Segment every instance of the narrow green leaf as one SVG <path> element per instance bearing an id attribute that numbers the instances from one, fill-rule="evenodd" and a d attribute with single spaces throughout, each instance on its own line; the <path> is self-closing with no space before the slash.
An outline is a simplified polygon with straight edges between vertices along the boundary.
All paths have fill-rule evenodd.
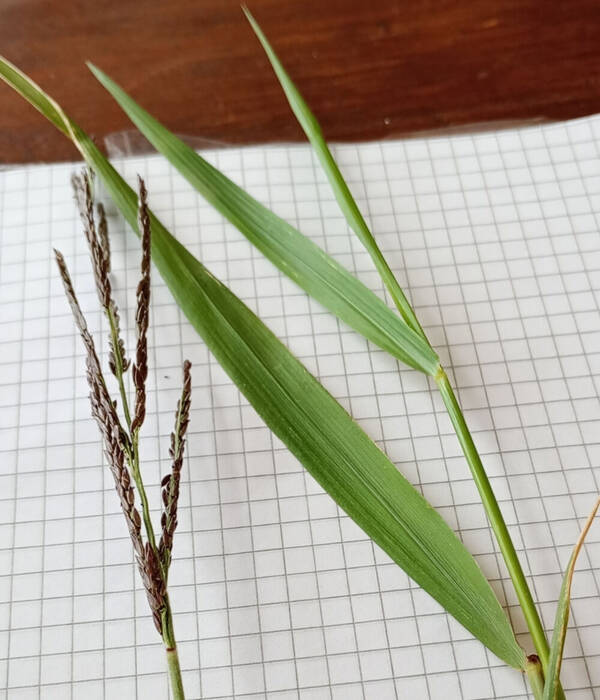
<path id="1" fill-rule="evenodd" d="M 523 668 L 525 659 L 501 606 L 474 559 L 439 515 L 410 484 L 336 401 L 254 314 L 175 239 L 152 214 L 152 253 L 155 264 L 179 305 L 217 359 L 267 424 L 330 495 L 381 548 L 461 623 L 499 657 L 514 667 Z M 84 132 L 58 108 L 60 129 L 69 134 L 89 165 L 101 178 L 116 204 L 133 229 L 137 230 L 137 197 Z M 35 84 L 11 70 L 10 64 L 0 58 L 0 75 L 49 118 L 55 114 L 56 107 Z"/>
<path id="2" fill-rule="evenodd" d="M 424 339 L 426 337 L 411 306 L 377 244 L 354 199 L 324 139 L 320 125 L 286 71 L 260 27 L 247 8 L 242 5 L 242 9 L 264 49 L 278 79 L 285 93 L 291 108 L 314 149 L 333 189 L 336 199 L 350 226 L 355 232 L 370 255 L 397 308 L 408 325 Z"/>
<path id="3" fill-rule="evenodd" d="M 550 659 L 546 673 L 543 700 L 555 700 L 559 697 L 560 687 L 559 680 L 569 616 L 571 588 L 577 559 L 585 539 L 600 506 L 600 497 L 596 502 L 582 530 L 571 555 L 563 581 L 558 602 L 552 639 L 550 649 Z"/>
<path id="4" fill-rule="evenodd" d="M 427 374 L 434 376 L 439 366 L 439 359 L 426 340 L 415 332 L 371 291 L 313 242 L 258 202 L 170 132 L 144 110 L 113 81 L 97 67 L 88 64 L 93 73 L 157 150 L 163 154 L 200 193 L 213 206 L 244 234 L 265 256 L 320 303 L 364 336 L 406 364 Z"/>

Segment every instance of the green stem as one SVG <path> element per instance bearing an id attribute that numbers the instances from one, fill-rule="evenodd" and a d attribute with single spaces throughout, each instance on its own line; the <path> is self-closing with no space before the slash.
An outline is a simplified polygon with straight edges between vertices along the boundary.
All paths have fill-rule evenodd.
<path id="1" fill-rule="evenodd" d="M 435 378 L 477 487 L 485 510 L 495 535 L 513 584 L 529 630 L 542 665 L 545 670 L 549 657 L 549 645 L 535 603 L 498 503 L 465 420 L 460 406 L 444 370 L 441 368 Z"/>
<path id="2" fill-rule="evenodd" d="M 148 541 L 158 557 L 158 553 L 153 525 L 151 520 L 149 504 L 139 466 L 138 430 L 135 430 L 131 436 L 132 446 L 132 458 L 130 462 L 131 470 L 140 498 L 142 509 L 142 516 L 144 523 Z"/>
<path id="3" fill-rule="evenodd" d="M 544 682 L 544 674 L 540 660 L 537 655 L 531 655 L 527 657 L 525 668 L 535 700 L 543 700 Z"/>
<path id="4" fill-rule="evenodd" d="M 127 451 L 132 475 L 139 493 L 142 509 L 142 515 L 148 540 L 153 550 L 157 553 L 155 536 L 150 514 L 149 504 L 139 466 L 138 430 L 131 431 L 132 423 L 124 381 L 124 369 L 119 348 L 119 339 L 116 320 L 110 306 L 105 309 L 109 323 L 112 347 L 115 360 L 115 372 L 119 387 L 123 411 L 128 429 L 130 433 L 130 450 Z"/>
<path id="5" fill-rule="evenodd" d="M 168 594 L 165 594 L 165 607 L 162 613 L 163 640 L 165 645 L 170 680 L 174 700 L 184 700 L 184 692 L 178 655 L 174 631 L 172 612 Z"/>
<path id="6" fill-rule="evenodd" d="M 119 335 L 115 316 L 111 307 L 105 309 L 109 323 L 112 348 L 115 361 L 115 372 L 118 384 L 124 415 L 129 433 L 129 443 L 126 447 L 126 452 L 131 472 L 139 494 L 144 525 L 148 542 L 156 555 L 158 561 L 160 562 L 153 525 L 151 519 L 149 503 L 140 470 L 139 447 L 139 428 L 132 430 L 132 424 L 124 378 L 125 369 L 123 365 L 119 344 Z M 162 620 L 163 640 L 165 644 L 168 668 L 173 698 L 175 700 L 185 700 L 182 678 L 174 632 L 173 619 L 168 593 L 165 593 L 165 607 L 162 613 Z M 161 563 L 161 575 L 164 581 L 165 590 L 167 585 L 167 573 Z"/>
<path id="7" fill-rule="evenodd" d="M 185 700 L 185 696 L 184 691 L 179 661 L 177 647 L 166 647 L 166 654 L 169 674 L 171 685 L 172 693 L 174 700 Z"/>
<path id="8" fill-rule="evenodd" d="M 104 308 L 109 322 L 112 350 L 115 361 L 115 372 L 119 387 L 123 411 L 128 429 L 130 433 L 130 447 L 127 451 L 129 465 L 137 488 L 139 493 L 142 506 L 142 515 L 147 536 L 151 546 L 156 551 L 156 544 L 153 526 L 151 521 L 149 505 L 139 467 L 138 431 L 131 432 L 132 423 L 124 381 L 124 370 L 119 345 L 119 338 L 115 316 L 110 306 Z"/>

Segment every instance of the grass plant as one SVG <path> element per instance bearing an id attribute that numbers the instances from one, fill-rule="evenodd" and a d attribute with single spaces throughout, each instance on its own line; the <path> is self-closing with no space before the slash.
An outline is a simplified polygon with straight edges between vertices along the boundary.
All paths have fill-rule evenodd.
<path id="1" fill-rule="evenodd" d="M 73 142 L 91 169 L 99 176 L 122 214 L 142 240 L 142 259 L 149 264 L 150 242 L 154 261 L 175 299 L 221 365 L 272 430 L 341 507 L 402 568 L 493 653 L 528 676 L 535 699 L 564 699 L 559 677 L 567 625 L 571 583 L 577 556 L 599 503 L 585 525 L 568 567 L 558 606 L 554 633 L 550 645 L 515 547 L 451 382 L 415 313 L 370 230 L 323 137 L 320 126 L 253 17 L 244 8 L 294 112 L 315 151 L 347 221 L 369 253 L 397 310 L 393 310 L 319 247 L 240 188 L 160 124 L 96 66 L 89 67 L 150 142 L 187 178 L 192 186 L 292 280 L 352 328 L 408 366 L 426 375 L 437 386 L 472 474 L 528 626 L 534 649 L 527 655 L 517 642 L 509 621 L 481 570 L 450 528 L 325 389 L 247 307 L 176 240 L 145 205 L 145 189 L 140 189 L 141 212 L 138 216 L 138 198 L 83 130 L 38 86 L 5 59 L 0 60 L 0 75 Z M 124 454 L 140 498 L 147 541 L 142 551 L 159 562 L 158 571 L 147 563 L 142 576 L 156 596 L 149 596 L 154 614 L 158 599 L 165 596 L 173 525 L 176 520 L 176 501 L 183 446 L 176 426 L 172 440 L 173 471 L 163 483 L 163 533 L 159 546 L 155 542 L 136 456 L 137 434 L 143 420 L 145 365 L 139 346 L 132 372 L 136 393 L 135 409 L 129 414 L 123 377 L 129 365 L 119 338 L 119 317 L 111 295 L 99 284 L 99 295 L 111 328 L 111 368 L 119 383 L 127 430 L 123 430 L 132 455 Z M 95 247 L 90 243 L 97 284 L 108 277 L 99 264 L 109 258 L 106 228 L 101 216 Z M 149 290 L 144 264 L 138 295 L 138 335 L 145 340 L 146 320 L 139 304 Z M 90 227 L 90 207 L 82 180 L 78 188 L 84 226 Z M 180 411 L 190 393 L 188 365 Z M 172 629 L 161 611 L 159 631 Z M 102 400 L 102 382 L 96 382 Z M 58 261 L 64 278 L 66 267 Z"/>

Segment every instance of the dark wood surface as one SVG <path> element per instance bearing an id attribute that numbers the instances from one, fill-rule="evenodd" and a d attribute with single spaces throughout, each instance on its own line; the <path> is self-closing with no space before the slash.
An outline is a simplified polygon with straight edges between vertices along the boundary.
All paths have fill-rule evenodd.
<path id="1" fill-rule="evenodd" d="M 250 7 L 320 120 L 329 140 L 365 140 L 500 120 L 563 119 L 600 112 L 600 2 L 594 0 L 249 0 Z M 103 68 L 151 112 L 178 133 L 230 144 L 302 139 L 302 135 L 236 0 L 4 0 L 0 5 L 0 51 L 43 86 L 99 143 L 106 134 L 131 128 L 126 117 L 85 68 L 87 58 Z M 77 157 L 72 146 L 6 86 L 0 85 L 0 160 L 4 163 L 64 160 Z"/>

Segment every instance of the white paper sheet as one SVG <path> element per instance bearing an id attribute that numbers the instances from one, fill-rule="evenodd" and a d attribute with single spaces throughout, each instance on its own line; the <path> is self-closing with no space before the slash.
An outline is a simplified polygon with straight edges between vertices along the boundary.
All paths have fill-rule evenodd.
<path id="1" fill-rule="evenodd" d="M 550 630 L 563 572 L 573 544 L 599 489 L 600 267 L 600 116 L 569 123 L 477 135 L 339 146 L 334 151 L 383 250 L 410 295 L 432 342 L 447 363 Z M 525 681 L 492 656 L 404 575 L 331 501 L 259 419 L 206 350 L 156 273 L 153 279 L 149 410 L 143 440 L 144 474 L 158 522 L 160 476 L 168 470 L 168 439 L 185 356 L 193 362 L 193 406 L 170 588 L 188 697 L 258 699 L 525 698 Z M 131 547 L 88 405 L 82 350 L 50 256 L 52 245 L 62 250 L 71 268 L 82 304 L 103 351 L 106 344 L 86 250 L 68 183 L 74 164 L 21 167 L 0 173 L 0 423 L 0 697 L 9 700 L 131 698 L 151 700 L 169 697 L 163 655 L 132 560 Z M 287 280 L 228 224 L 158 155 L 115 161 L 131 182 L 138 171 L 146 178 L 152 207 L 172 232 L 253 308 L 335 395 L 458 532 L 492 582 L 527 650 L 532 651 L 512 589 L 442 403 L 423 377 L 403 367 L 336 320 Z M 308 146 L 269 146 L 207 152 L 206 157 L 320 244 L 374 289 L 384 292 L 368 256 L 350 233 Z M 600 698 L 600 526 L 591 529 L 574 581 L 572 619 L 562 677 L 570 699 Z M 140 247 L 111 206 L 113 277 L 122 314 L 131 330 Z"/>

